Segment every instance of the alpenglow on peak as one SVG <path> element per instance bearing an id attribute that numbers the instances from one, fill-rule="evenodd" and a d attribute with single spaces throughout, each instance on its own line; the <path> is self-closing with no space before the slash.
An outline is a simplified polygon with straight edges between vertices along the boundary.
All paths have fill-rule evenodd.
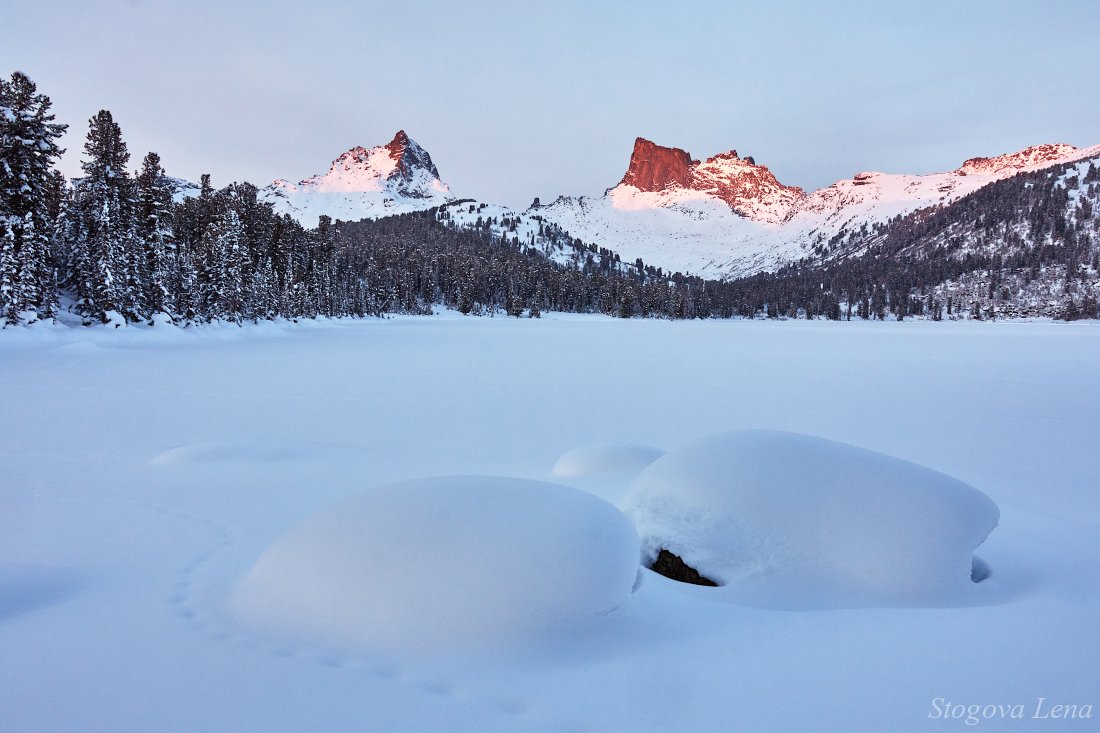
<path id="1" fill-rule="evenodd" d="M 449 186 L 440 179 L 439 172 L 429 153 L 400 129 L 389 143 L 369 148 L 358 146 L 349 149 L 334 160 L 326 173 L 313 176 L 294 183 L 280 178 L 263 190 L 264 198 L 272 203 L 279 212 L 289 214 L 307 226 L 314 226 L 321 215 L 347 220 L 374 218 L 430 208 L 453 199 Z"/>

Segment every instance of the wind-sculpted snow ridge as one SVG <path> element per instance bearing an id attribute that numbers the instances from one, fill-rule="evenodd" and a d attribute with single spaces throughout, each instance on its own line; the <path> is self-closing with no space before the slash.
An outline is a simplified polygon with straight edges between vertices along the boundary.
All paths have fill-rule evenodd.
<path id="1" fill-rule="evenodd" d="M 642 540 L 644 554 L 651 563 L 666 549 L 699 573 L 725 587 L 714 592 L 717 597 L 748 605 L 789 608 L 956 605 L 966 603 L 972 587 L 973 552 L 998 524 L 999 509 L 987 496 L 960 481 L 918 465 L 853 446 L 794 433 L 745 430 L 708 438 L 659 458 L 637 477 L 624 504 Z"/>
<path id="2" fill-rule="evenodd" d="M 428 152 L 400 130 L 388 144 L 370 148 L 354 147 L 334 160 L 328 172 L 295 183 L 278 179 L 262 190 L 262 197 L 273 204 L 277 212 L 289 214 L 306 226 L 315 226 L 321 214 L 335 219 L 354 220 L 375 218 L 431 208 L 453 199 L 449 186 L 440 179 L 439 173 Z"/>
<path id="3" fill-rule="evenodd" d="M 569 487 L 535 481 L 495 477 L 447 477 L 407 481 L 371 489 L 307 519 L 268 548 L 238 589 L 234 603 L 241 613 L 262 625 L 374 648 L 416 650 L 466 649 L 492 644 L 522 642 L 614 611 L 628 601 L 638 575 L 638 540 L 629 522 L 612 504 Z"/>
<path id="4" fill-rule="evenodd" d="M 952 172 L 915 175 L 866 171 L 807 194 L 802 189 L 781 184 L 767 168 L 730 150 L 700 163 L 683 150 L 663 147 L 638 139 L 626 176 L 602 197 L 560 197 L 549 205 L 538 207 L 538 213 L 578 237 L 618 252 L 624 260 L 638 258 L 664 269 L 715 278 L 735 278 L 773 269 L 806 256 L 828 255 L 846 235 L 926 207 L 950 203 L 993 182 L 1021 173 L 1100 156 L 1100 146 L 1080 148 L 1065 144 L 1040 145 L 992 158 L 972 158 Z"/>

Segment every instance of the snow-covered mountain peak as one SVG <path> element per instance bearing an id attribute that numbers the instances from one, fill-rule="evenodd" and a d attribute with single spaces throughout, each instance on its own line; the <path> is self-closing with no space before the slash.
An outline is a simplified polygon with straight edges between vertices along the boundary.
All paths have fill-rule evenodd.
<path id="1" fill-rule="evenodd" d="M 276 180 L 264 190 L 264 195 L 278 210 L 289 214 L 308 226 L 314 225 L 320 215 L 349 220 L 379 217 L 437 206 L 453 198 L 449 186 L 440 179 L 438 170 L 427 151 L 400 129 L 389 143 L 369 148 L 359 146 L 349 149 L 333 161 L 328 172 L 294 183 L 284 180 Z"/>
<path id="2" fill-rule="evenodd" d="M 283 180 L 276 180 L 272 185 L 290 191 L 309 190 L 327 192 L 365 192 L 391 189 L 405 196 L 418 197 L 429 197 L 438 192 L 448 192 L 449 188 L 440 180 L 438 171 L 427 151 L 400 130 L 388 144 L 369 148 L 359 146 L 351 148 L 333 161 L 327 173 L 302 180 L 296 184 Z"/>
<path id="3" fill-rule="evenodd" d="M 805 195 L 801 188 L 782 185 L 766 166 L 758 165 L 752 157 L 741 158 L 735 150 L 717 154 L 700 163 L 682 148 L 660 146 L 639 136 L 635 143 L 628 168 L 619 185 L 608 193 L 615 207 L 633 209 L 659 207 L 681 206 L 687 202 L 717 199 L 741 216 L 762 223 L 779 223 L 787 217 L 792 209 Z"/>
<path id="4" fill-rule="evenodd" d="M 419 171 L 429 172 L 434 179 L 439 179 L 439 172 L 427 151 L 409 137 L 404 130 L 399 130 L 394 137 L 385 147 L 389 152 L 391 157 L 396 163 L 397 174 L 406 179 L 411 179 Z"/>

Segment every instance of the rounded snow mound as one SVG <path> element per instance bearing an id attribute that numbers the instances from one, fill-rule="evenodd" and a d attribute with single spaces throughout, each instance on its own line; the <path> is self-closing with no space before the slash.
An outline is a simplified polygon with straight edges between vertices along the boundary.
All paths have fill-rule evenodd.
<path id="1" fill-rule="evenodd" d="M 971 586 L 972 554 L 998 523 L 999 509 L 987 496 L 963 482 L 913 463 L 849 445 L 793 433 L 746 430 L 711 437 L 659 458 L 635 479 L 623 504 L 642 541 L 643 558 L 652 564 L 663 549 L 681 558 L 686 566 L 724 587 L 714 592 L 736 602 L 773 607 L 800 608 L 881 605 L 934 605 L 955 603 Z"/>
<path id="2" fill-rule="evenodd" d="M 345 459 L 356 449 L 335 444 L 294 441 L 228 441 L 199 443 L 179 446 L 160 452 L 148 461 L 151 466 L 172 466 L 198 464 L 279 464 L 310 460 Z"/>
<path id="3" fill-rule="evenodd" d="M 374 488 L 344 501 L 306 520 L 269 546 L 237 589 L 233 604 L 244 616 L 260 624 L 329 639 L 386 648 L 439 648 L 454 644 L 479 645 L 494 641 L 508 642 L 616 609 L 628 600 L 638 574 L 639 543 L 630 522 L 614 505 L 581 491 L 549 483 L 498 477 L 448 477 L 408 481 Z"/>
<path id="4" fill-rule="evenodd" d="M 244 462 L 281 462 L 298 456 L 301 452 L 300 447 L 286 445 L 240 442 L 210 442 L 175 447 L 159 453 L 148 462 L 152 465 L 164 466 L 187 464 Z"/>
<path id="5" fill-rule="evenodd" d="M 635 475 L 662 455 L 664 451 L 650 446 L 631 444 L 613 444 L 611 445 L 587 445 L 570 450 L 561 455 L 551 471 L 555 477 L 574 478 L 611 475 Z"/>

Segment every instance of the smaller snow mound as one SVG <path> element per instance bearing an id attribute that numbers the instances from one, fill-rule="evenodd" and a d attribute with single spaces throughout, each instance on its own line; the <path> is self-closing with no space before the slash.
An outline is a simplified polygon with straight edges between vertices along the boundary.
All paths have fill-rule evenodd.
<path id="1" fill-rule="evenodd" d="M 305 459 L 322 450 L 317 446 L 311 446 L 304 444 L 281 442 L 208 442 L 175 447 L 157 454 L 148 462 L 152 465 L 167 466 L 194 464 L 249 463 L 280 463 Z"/>
<path id="2" fill-rule="evenodd" d="M 617 445 L 591 445 L 579 447 L 565 452 L 556 462 L 552 472 L 554 476 L 574 478 L 606 475 L 611 474 L 618 475 L 627 474 L 632 477 L 661 456 L 665 451 L 648 446 L 632 444 L 619 444 Z"/>
<path id="3" fill-rule="evenodd" d="M 636 478 L 624 505 L 642 540 L 646 564 L 653 563 L 663 549 L 681 558 L 685 564 L 724 587 L 715 593 L 736 602 L 769 607 L 808 608 L 878 605 L 936 605 L 956 603 L 971 585 L 973 553 L 997 524 L 1000 511 L 983 493 L 953 478 L 906 461 L 848 445 L 792 433 L 747 430 L 712 437 L 659 458 Z"/>
<path id="4" fill-rule="evenodd" d="M 448 477 L 409 481 L 370 489 L 308 519 L 268 547 L 238 589 L 233 603 L 244 616 L 262 625 L 375 648 L 432 650 L 509 643 L 615 609 L 627 601 L 637 577 L 639 542 L 628 520 L 614 506 L 588 494 L 550 483 L 494 477 Z"/>

